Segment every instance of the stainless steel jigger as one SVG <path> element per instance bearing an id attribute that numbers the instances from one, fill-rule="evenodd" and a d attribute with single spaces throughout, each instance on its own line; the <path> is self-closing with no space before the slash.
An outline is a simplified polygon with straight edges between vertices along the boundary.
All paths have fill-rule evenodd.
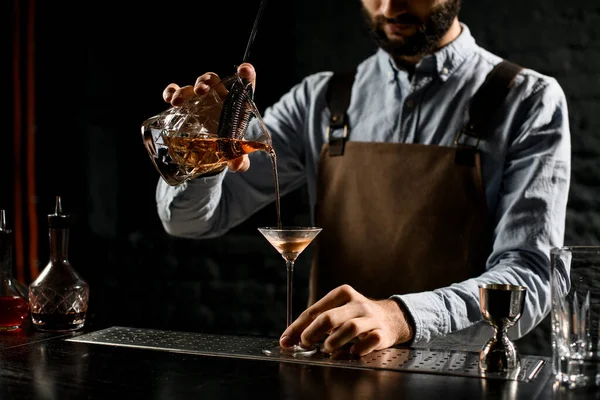
<path id="1" fill-rule="evenodd" d="M 486 342 L 481 351 L 479 364 L 480 370 L 488 372 L 506 372 L 520 368 L 520 358 L 516 346 L 508 337 L 507 332 L 518 320 L 523 312 L 527 288 L 523 286 L 499 284 L 487 284 L 479 286 L 480 304 L 480 309 L 484 318 L 494 329 L 494 335 Z"/>

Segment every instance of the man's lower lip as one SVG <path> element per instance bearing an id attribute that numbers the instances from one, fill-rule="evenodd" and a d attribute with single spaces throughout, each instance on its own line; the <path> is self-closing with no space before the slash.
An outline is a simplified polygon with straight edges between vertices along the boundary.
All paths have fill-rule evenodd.
<path id="1" fill-rule="evenodd" d="M 386 29 L 391 33 L 404 33 L 408 31 L 413 31 L 417 25 L 413 24 L 386 24 Z"/>

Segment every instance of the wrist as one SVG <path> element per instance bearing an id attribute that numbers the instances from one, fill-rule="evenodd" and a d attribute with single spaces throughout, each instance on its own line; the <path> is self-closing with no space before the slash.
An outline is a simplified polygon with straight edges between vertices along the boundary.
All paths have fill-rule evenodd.
<path id="1" fill-rule="evenodd" d="M 397 319 L 399 326 L 398 331 L 398 335 L 395 344 L 404 344 L 412 342 L 415 336 L 415 331 L 416 331 L 414 319 L 402 301 L 396 298 L 389 299 L 395 304 L 397 309 L 397 313 L 395 317 Z"/>

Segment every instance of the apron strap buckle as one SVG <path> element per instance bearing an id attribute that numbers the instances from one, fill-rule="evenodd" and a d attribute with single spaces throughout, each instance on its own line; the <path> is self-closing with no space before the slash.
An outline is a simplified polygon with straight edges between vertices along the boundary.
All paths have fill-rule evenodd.
<path id="1" fill-rule="evenodd" d="M 327 141 L 329 142 L 329 156 L 339 156 L 343 155 L 345 142 L 348 136 L 349 129 L 347 121 L 348 117 L 346 113 L 350 103 L 352 89 L 355 73 L 355 69 L 351 69 L 343 72 L 333 74 L 328 85 L 326 96 L 327 105 L 331 113 L 330 122 L 326 132 Z M 339 137 L 333 137 L 332 132 L 337 129 L 343 129 L 343 136 Z"/>
<path id="2" fill-rule="evenodd" d="M 332 123 L 327 127 L 326 134 L 327 141 L 329 142 L 329 152 L 330 156 L 339 156 L 343 155 L 345 142 L 348 135 L 348 125 L 343 123 L 343 135 L 340 137 L 335 137 L 331 135 L 332 131 L 340 128 L 339 124 Z"/>
<path id="3" fill-rule="evenodd" d="M 469 147 L 474 149 L 477 149 L 481 139 L 479 135 L 472 135 L 467 132 L 466 133 L 466 129 L 462 129 L 456 134 L 454 142 L 455 146 L 460 147 Z"/>
<path id="4" fill-rule="evenodd" d="M 455 147 L 456 145 L 455 162 L 456 164 L 468 167 L 474 167 L 476 163 L 475 160 L 478 146 L 480 142 L 480 137 L 470 135 L 463 129 L 457 133 L 454 141 Z"/>

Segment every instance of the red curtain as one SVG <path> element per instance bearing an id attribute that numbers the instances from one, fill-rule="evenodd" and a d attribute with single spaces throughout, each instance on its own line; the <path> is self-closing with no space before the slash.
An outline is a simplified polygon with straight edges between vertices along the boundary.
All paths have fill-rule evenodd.
<path id="1" fill-rule="evenodd" d="M 14 0 L 13 68 L 13 116 L 14 176 L 13 180 L 14 188 L 14 212 L 13 227 L 15 246 L 14 266 L 16 271 L 16 278 L 23 283 L 28 283 L 38 276 L 38 224 L 36 204 L 35 141 L 36 137 L 35 124 L 35 0 Z"/>

